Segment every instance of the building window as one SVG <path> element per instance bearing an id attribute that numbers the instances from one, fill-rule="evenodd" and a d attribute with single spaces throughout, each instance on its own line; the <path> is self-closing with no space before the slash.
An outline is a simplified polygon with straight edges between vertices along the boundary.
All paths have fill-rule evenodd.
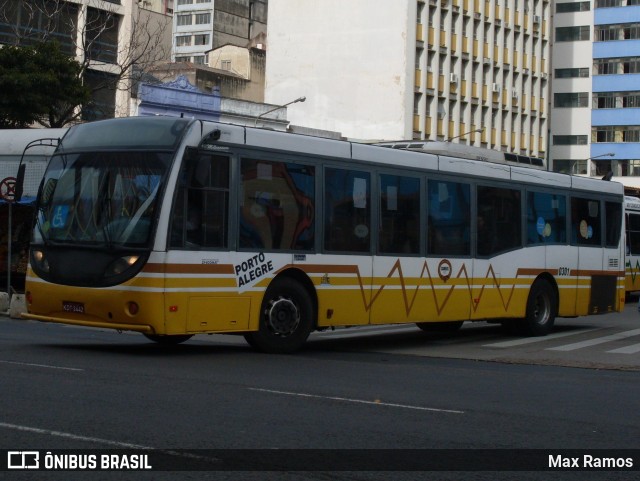
<path id="1" fill-rule="evenodd" d="M 177 36 L 176 39 L 176 46 L 179 47 L 190 46 L 191 44 L 191 38 L 190 34 L 185 36 Z"/>
<path id="2" fill-rule="evenodd" d="M 204 65 L 205 63 L 205 56 L 201 55 L 199 55 L 193 57 L 193 63 L 199 65 Z"/>
<path id="3" fill-rule="evenodd" d="M 177 26 L 185 26 L 192 25 L 192 16 L 193 15 L 190 14 L 186 15 L 177 15 Z"/>
<path id="4" fill-rule="evenodd" d="M 120 20 L 120 16 L 104 11 L 88 7 L 87 14 L 86 38 L 87 52 L 89 59 L 113 64 L 117 63 L 118 51 L 118 35 Z"/>
<path id="5" fill-rule="evenodd" d="M 554 74 L 555 72 L 555 78 L 589 78 L 589 68 L 561 68 L 559 69 L 555 69 Z"/>
<path id="6" fill-rule="evenodd" d="M 199 25 L 202 24 L 209 24 L 211 21 L 211 13 L 200 13 L 195 15 L 195 23 Z"/>
<path id="7" fill-rule="evenodd" d="M 590 26 L 572 26 L 568 27 L 556 27 L 556 42 L 573 41 L 586 41 L 590 40 Z"/>
<path id="8" fill-rule="evenodd" d="M 553 145 L 588 145 L 588 135 L 553 135 Z"/>
<path id="9" fill-rule="evenodd" d="M 208 34 L 197 34 L 199 35 L 194 35 L 194 45 L 207 45 L 209 42 L 210 35 Z"/>
<path id="10" fill-rule="evenodd" d="M 581 2 L 560 3 L 556 4 L 556 13 L 565 13 L 585 11 L 590 11 L 590 1 L 583 1 Z"/>
<path id="11" fill-rule="evenodd" d="M 191 58 L 188 56 L 176 56 L 175 58 L 175 62 L 178 63 L 190 62 Z"/>
<path id="12" fill-rule="evenodd" d="M 177 4 L 178 6 L 185 5 L 189 5 L 193 4 L 193 0 L 177 0 Z"/>
<path id="13" fill-rule="evenodd" d="M 589 94 L 586 92 L 572 92 L 568 93 L 554 93 L 554 107 L 559 108 L 574 108 L 589 107 Z"/>
<path id="14" fill-rule="evenodd" d="M 221 63 L 221 69 L 230 71 L 231 69 L 232 61 L 230 60 L 223 60 L 219 63 Z"/>
<path id="15" fill-rule="evenodd" d="M 636 5 L 640 4 L 640 0 L 595 0 L 595 8 L 607 8 Z"/>
<path id="16" fill-rule="evenodd" d="M 640 39 L 640 24 L 635 23 L 633 24 L 624 24 L 612 25 L 596 26 L 594 30 L 594 36 L 596 41 L 606 41 L 629 40 Z"/>

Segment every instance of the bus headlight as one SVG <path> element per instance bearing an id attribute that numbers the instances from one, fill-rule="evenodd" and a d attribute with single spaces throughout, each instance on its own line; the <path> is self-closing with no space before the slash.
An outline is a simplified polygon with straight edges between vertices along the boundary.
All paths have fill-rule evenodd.
<path id="1" fill-rule="evenodd" d="M 32 250 L 32 260 L 37 268 L 44 272 L 49 272 L 50 268 L 48 261 L 43 251 L 38 249 Z"/>
<path id="2" fill-rule="evenodd" d="M 105 276 L 108 277 L 118 275 L 123 273 L 136 264 L 139 259 L 139 256 L 135 255 L 121 257 L 112 262 L 107 268 L 105 272 Z"/>

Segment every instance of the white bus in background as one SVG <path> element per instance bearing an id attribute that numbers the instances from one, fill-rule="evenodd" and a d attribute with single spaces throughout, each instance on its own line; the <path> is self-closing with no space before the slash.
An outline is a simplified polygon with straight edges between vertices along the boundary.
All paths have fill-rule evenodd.
<path id="1" fill-rule="evenodd" d="M 640 291 L 640 197 L 625 196 L 626 243 L 625 276 L 625 288 L 627 293 L 632 293 Z"/>
<path id="2" fill-rule="evenodd" d="M 60 129 L 0 129 L 0 277 L 0 290 L 9 292 L 13 291 L 23 291 L 26 268 L 33 208 L 38 189 L 44 174 L 48 160 L 53 153 L 59 139 L 66 133 L 67 128 Z M 19 175 L 19 167 L 22 163 L 23 178 L 21 184 L 23 188 L 22 197 L 18 202 L 14 194 Z"/>
<path id="3" fill-rule="evenodd" d="M 0 181 L 7 178 L 17 178 L 21 158 L 26 166 L 23 190 L 23 195 L 29 200 L 34 200 L 41 180 L 44 174 L 49 157 L 53 154 L 55 145 L 59 139 L 63 137 L 68 129 L 63 127 L 58 129 L 0 129 Z M 42 145 L 38 145 L 40 140 L 43 140 Z M 32 145 L 25 152 L 25 147 Z"/>

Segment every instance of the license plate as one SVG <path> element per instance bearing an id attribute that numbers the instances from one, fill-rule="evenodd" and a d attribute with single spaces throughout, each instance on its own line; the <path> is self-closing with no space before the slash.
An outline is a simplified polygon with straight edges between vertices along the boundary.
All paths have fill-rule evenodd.
<path id="1" fill-rule="evenodd" d="M 67 301 L 63 301 L 62 306 L 63 304 L 63 311 L 67 312 L 78 313 L 84 313 L 84 304 L 79 302 Z"/>

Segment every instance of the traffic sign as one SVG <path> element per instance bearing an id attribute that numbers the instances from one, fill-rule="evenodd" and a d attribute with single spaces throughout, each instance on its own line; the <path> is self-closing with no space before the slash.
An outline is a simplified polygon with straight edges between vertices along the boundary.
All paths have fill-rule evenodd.
<path id="1" fill-rule="evenodd" d="M 15 201 L 16 193 L 16 187 L 17 179 L 14 177 L 8 177 L 0 181 L 0 198 L 6 201 L 11 202 Z"/>

